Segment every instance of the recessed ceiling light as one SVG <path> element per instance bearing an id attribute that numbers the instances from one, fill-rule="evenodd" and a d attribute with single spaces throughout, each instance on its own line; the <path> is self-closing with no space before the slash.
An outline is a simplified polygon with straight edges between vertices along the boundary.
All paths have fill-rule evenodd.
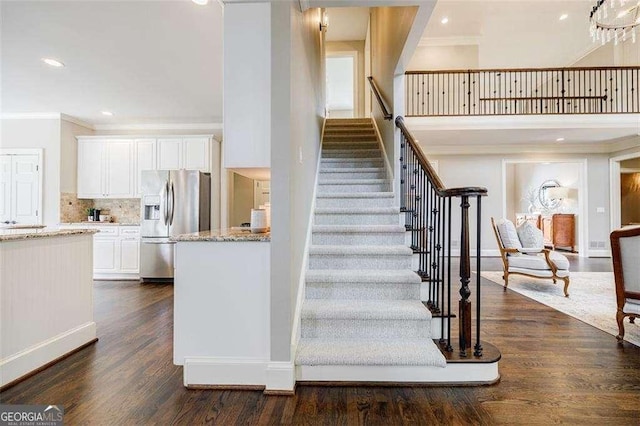
<path id="1" fill-rule="evenodd" d="M 562 14 L 559 18 L 560 21 L 561 19 L 561 21 L 566 19 L 568 18 L 568 14 L 564 13 L 566 14 Z"/>
<path id="2" fill-rule="evenodd" d="M 113 112 L 107 111 L 102 111 L 102 114 L 106 116 L 112 116 L 114 115 Z"/>
<path id="3" fill-rule="evenodd" d="M 61 62 L 55 59 L 49 58 L 42 58 L 42 61 L 47 64 L 54 67 L 60 68 L 65 66 L 64 63 Z"/>
<path id="4" fill-rule="evenodd" d="M 449 21 L 448 17 L 443 17 L 441 20 L 441 24 L 447 24 Z"/>
<path id="5" fill-rule="evenodd" d="M 209 0 L 192 0 L 192 2 L 198 5 L 204 5 L 208 4 Z"/>
<path id="6" fill-rule="evenodd" d="M 562 137 L 558 138 L 555 140 L 558 142 L 562 142 L 566 139 Z"/>

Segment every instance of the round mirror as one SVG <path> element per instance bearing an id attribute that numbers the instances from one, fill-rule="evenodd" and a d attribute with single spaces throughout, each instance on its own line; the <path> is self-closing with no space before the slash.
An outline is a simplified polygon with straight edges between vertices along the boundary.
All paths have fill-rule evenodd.
<path id="1" fill-rule="evenodd" d="M 559 181 L 555 180 L 547 180 L 541 184 L 538 194 L 538 198 L 541 205 L 544 209 L 549 210 L 553 210 L 559 207 L 561 200 L 559 199 L 553 199 L 549 198 L 547 193 L 549 188 L 560 187 Z"/>

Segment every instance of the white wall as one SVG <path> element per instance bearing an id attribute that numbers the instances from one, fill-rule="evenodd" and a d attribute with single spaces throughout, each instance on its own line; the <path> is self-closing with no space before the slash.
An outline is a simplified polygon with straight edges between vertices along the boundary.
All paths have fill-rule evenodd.
<path id="1" fill-rule="evenodd" d="M 488 196 L 482 200 L 482 250 L 497 250 L 495 238 L 491 229 L 489 218 L 493 217 L 498 218 L 503 216 L 502 197 L 502 165 L 503 159 L 515 160 L 537 160 L 541 162 L 563 160 L 580 160 L 586 157 L 587 163 L 587 187 L 586 202 L 588 242 L 602 242 L 604 246 L 592 250 L 605 250 L 609 248 L 608 238 L 609 234 L 609 178 L 608 155 L 604 154 L 571 155 L 541 154 L 523 156 L 509 155 L 460 155 L 432 156 L 428 154 L 428 147 L 425 151 L 429 160 L 438 160 L 439 174 L 445 186 L 449 187 L 472 186 L 482 186 L 488 188 Z M 454 211 L 453 229 L 459 229 L 459 202 L 453 201 Z M 471 223 L 471 235 L 475 235 L 475 202 L 473 202 L 470 213 Z M 459 241 L 459 236 L 454 232 L 453 241 Z M 596 213 L 599 207 L 604 208 L 604 213 Z"/>
<path id="2" fill-rule="evenodd" d="M 0 148 L 43 148 L 43 204 L 42 209 L 43 225 L 53 225 L 59 223 L 60 211 L 61 165 L 61 119 L 2 119 L 0 133 Z"/>
<path id="3" fill-rule="evenodd" d="M 478 45 L 462 45 L 458 46 L 419 46 L 416 50 L 408 66 L 408 70 L 418 71 L 431 70 L 477 69 L 479 62 Z"/>
<path id="4" fill-rule="evenodd" d="M 224 135 L 225 139 L 224 168 L 270 168 L 271 123 L 271 96 L 272 92 L 271 81 L 271 8 L 269 3 L 226 3 L 224 11 Z"/>
<path id="5" fill-rule="evenodd" d="M 299 281 L 303 276 L 305 243 L 309 232 L 311 211 L 320 145 L 320 135 L 324 106 L 323 33 L 317 30 L 321 12 L 316 8 L 301 13 L 296 2 L 273 2 L 271 6 L 271 77 L 272 109 L 274 113 L 271 119 L 271 192 L 272 217 L 271 250 L 271 361 L 291 361 L 290 344 Z"/>

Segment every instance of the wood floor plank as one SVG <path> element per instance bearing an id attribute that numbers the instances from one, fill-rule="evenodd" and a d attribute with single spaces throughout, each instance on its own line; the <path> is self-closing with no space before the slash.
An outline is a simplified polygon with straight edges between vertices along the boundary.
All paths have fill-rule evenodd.
<path id="1" fill-rule="evenodd" d="M 173 315 L 173 289 L 172 285 L 97 281 L 95 285 L 95 311 L 99 341 L 0 394 L 0 403 L 59 404 L 65 406 L 65 424 L 129 424 L 198 425 L 202 424 L 315 425 L 477 424 L 481 425 L 553 423 L 640 425 L 640 348 L 627 343 L 620 347 L 613 336 L 510 290 L 483 279 L 483 314 L 482 339 L 496 345 L 503 354 L 500 362 L 501 382 L 485 387 L 416 387 L 298 386 L 295 396 L 264 396 L 261 391 L 187 390 L 182 385 L 182 368 L 172 363 Z M 583 259 L 571 256 L 572 270 L 610 271 L 610 259 Z M 498 259 L 483 261 L 487 268 L 500 268 Z"/>

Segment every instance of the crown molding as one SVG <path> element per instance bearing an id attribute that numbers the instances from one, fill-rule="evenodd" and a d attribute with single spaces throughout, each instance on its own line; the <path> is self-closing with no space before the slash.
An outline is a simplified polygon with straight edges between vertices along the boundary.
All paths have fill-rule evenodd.
<path id="1" fill-rule="evenodd" d="M 223 122 L 212 122 L 210 123 L 149 123 L 127 124 L 97 124 L 93 126 L 95 130 L 107 130 L 111 131 L 116 130 L 223 130 Z"/>
<path id="2" fill-rule="evenodd" d="M 40 113 L 4 113 L 0 114 L 0 119 L 61 119 L 62 114 L 53 112 L 42 112 Z"/>
<path id="3" fill-rule="evenodd" d="M 75 117 L 73 117 L 63 113 L 60 114 L 60 119 L 77 125 L 91 130 L 95 130 L 95 129 L 94 125 L 79 119 Z"/>

